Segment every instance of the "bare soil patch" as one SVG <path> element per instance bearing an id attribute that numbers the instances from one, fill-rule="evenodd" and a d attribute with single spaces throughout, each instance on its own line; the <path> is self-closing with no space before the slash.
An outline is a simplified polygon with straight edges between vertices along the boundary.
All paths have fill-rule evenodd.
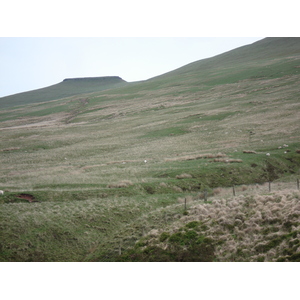
<path id="1" fill-rule="evenodd" d="M 40 202 L 34 199 L 36 198 L 32 195 L 30 194 L 28 194 L 23 193 L 18 195 L 15 197 L 22 199 L 24 199 L 31 203 L 34 202 Z"/>

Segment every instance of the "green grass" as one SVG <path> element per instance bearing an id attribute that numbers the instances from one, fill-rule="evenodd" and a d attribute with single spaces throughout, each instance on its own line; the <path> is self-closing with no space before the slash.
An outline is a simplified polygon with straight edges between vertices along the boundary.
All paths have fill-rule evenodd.
<path id="1" fill-rule="evenodd" d="M 215 198 L 209 203 L 195 203 L 181 216 L 181 222 L 176 221 L 155 232 L 151 232 L 146 236 L 141 238 L 135 245 L 118 257 L 116 261 L 171 261 L 175 262 L 186 261 L 237 261 L 241 262 L 248 261 L 299 261 L 299 241 L 297 237 L 299 233 L 299 211 L 295 211 L 288 222 L 282 222 L 290 213 L 298 204 L 299 192 L 283 192 L 265 195 L 249 195 L 232 198 Z"/>
<path id="2" fill-rule="evenodd" d="M 146 238 L 151 230 L 165 229 L 164 243 L 175 233 L 166 229 L 182 217 L 190 218 L 194 212 L 190 208 L 194 201 L 203 202 L 205 191 L 209 198 L 205 205 L 214 204 L 209 199 L 214 196 L 216 188 L 231 190 L 234 184 L 238 188 L 258 183 L 260 188 L 266 182 L 295 182 L 300 175 L 299 132 L 299 60 L 294 40 L 285 40 L 286 49 L 282 40 L 273 39 L 264 41 L 211 59 L 200 61 L 149 80 L 120 86 L 102 91 L 89 90 L 94 84 L 89 84 L 85 87 L 80 83 L 74 91 L 74 82 L 63 82 L 69 94 L 53 100 L 44 97 L 42 91 L 20 95 L 24 98 L 23 106 L 5 106 L 5 99 L 0 99 L 4 105 L 0 113 L 1 135 L 0 160 L 0 189 L 5 192 L 1 199 L 1 260 L 7 261 L 114 261 L 118 259 L 120 244 L 123 252 L 132 247 L 142 237 Z M 136 260 L 149 258 L 149 252 L 153 260 L 164 258 L 170 260 L 188 259 L 179 248 L 186 240 L 186 226 L 181 223 L 182 239 L 171 252 L 159 249 L 154 245 L 140 246 L 147 241 L 141 240 L 138 249 L 134 250 Z M 199 250 L 196 241 L 207 236 L 192 222 L 187 228 L 194 229 L 198 236 L 189 237 L 196 242 L 191 244 L 191 258 Z M 36 202 L 31 203 L 17 196 L 22 193 L 29 194 L 35 197 Z M 279 229 L 274 225 L 265 229 L 264 234 Z M 48 92 L 55 98 L 58 91 L 52 87 Z M 238 237 L 231 223 L 225 227 Z M 213 246 L 218 249 L 219 238 L 216 234 Z M 242 150 L 254 150 L 257 154 L 246 154 Z M 208 260 L 216 260 L 216 255 L 209 255 Z M 188 199 L 188 208 L 184 208 L 184 199 Z M 296 253 L 291 251 L 288 255 L 292 258 Z M 286 143 L 288 147 L 278 148 Z M 16 105 L 21 98 L 16 99 Z"/>
<path id="3" fill-rule="evenodd" d="M 187 133 L 183 128 L 177 127 L 173 127 L 171 128 L 167 128 L 159 130 L 153 131 L 150 132 L 142 136 L 142 138 L 162 138 L 168 136 L 174 136 L 181 135 Z"/>

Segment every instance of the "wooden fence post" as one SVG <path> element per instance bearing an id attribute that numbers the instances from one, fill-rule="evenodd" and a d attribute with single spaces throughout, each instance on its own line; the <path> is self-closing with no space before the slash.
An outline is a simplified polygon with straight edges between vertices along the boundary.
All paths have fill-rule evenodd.
<path id="1" fill-rule="evenodd" d="M 118 250 L 120 256 L 122 253 L 122 241 L 120 241 L 119 244 L 119 252 Z"/>
<path id="2" fill-rule="evenodd" d="M 297 179 L 297 188 L 299 191 L 299 179 Z"/>
<path id="3" fill-rule="evenodd" d="M 207 190 L 205 190 L 204 193 L 204 200 L 206 203 L 207 199 Z"/>
<path id="4" fill-rule="evenodd" d="M 186 203 L 187 201 L 185 197 L 185 199 L 185 212 L 186 210 Z"/>
<path id="5" fill-rule="evenodd" d="M 233 184 L 233 196 L 237 195 L 236 194 L 235 190 L 235 186 Z"/>
<path id="6" fill-rule="evenodd" d="M 269 181 L 269 192 L 271 192 L 271 181 Z"/>

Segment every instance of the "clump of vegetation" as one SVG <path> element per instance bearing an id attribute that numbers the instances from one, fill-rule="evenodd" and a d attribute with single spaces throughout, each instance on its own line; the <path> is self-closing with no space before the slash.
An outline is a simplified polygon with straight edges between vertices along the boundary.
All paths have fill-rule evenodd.
<path id="1" fill-rule="evenodd" d="M 300 193 L 295 191 L 286 191 L 284 192 L 277 192 L 271 195 L 243 195 L 229 199 L 212 199 L 210 204 L 206 203 L 193 204 L 187 211 L 189 213 L 184 215 L 155 237 L 147 237 L 147 247 L 135 247 L 119 259 L 129 261 L 131 257 L 136 261 L 231 261 L 300 261 L 300 206 L 299 201 Z"/>
<path id="2" fill-rule="evenodd" d="M 221 158 L 216 158 L 212 161 L 214 162 L 218 162 L 233 163 L 241 163 L 244 161 L 241 159 L 237 159 Z"/>
<path id="3" fill-rule="evenodd" d="M 123 180 L 117 183 L 113 183 L 107 185 L 109 186 L 106 187 L 111 188 L 125 188 L 133 185 L 133 183 L 129 180 Z"/>
<path id="4" fill-rule="evenodd" d="M 222 189 L 220 188 L 216 188 L 214 190 L 213 188 L 213 193 L 214 197 L 215 195 L 219 195 L 222 191 Z"/>
<path id="5" fill-rule="evenodd" d="M 171 234 L 164 232 L 160 235 L 159 239 L 160 245 L 154 245 L 148 243 L 146 247 L 142 247 L 137 243 L 135 248 L 128 251 L 121 256 L 118 260 L 123 261 L 165 261 L 186 262 L 190 261 L 199 262 L 209 262 L 215 260 L 214 249 L 215 241 L 202 235 L 192 223 L 192 230 L 187 226 L 179 228 L 178 232 Z"/>
<path id="6" fill-rule="evenodd" d="M 177 180 L 178 179 L 192 178 L 192 175 L 186 173 L 182 173 L 184 174 L 176 175 Z"/>

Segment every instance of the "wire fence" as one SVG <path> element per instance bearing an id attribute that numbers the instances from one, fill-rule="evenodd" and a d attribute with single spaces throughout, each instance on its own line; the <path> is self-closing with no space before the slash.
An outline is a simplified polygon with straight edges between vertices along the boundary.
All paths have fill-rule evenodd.
<path id="1" fill-rule="evenodd" d="M 195 200 L 204 200 L 205 203 L 214 197 L 228 197 L 244 195 L 259 194 L 266 194 L 279 191 L 290 190 L 300 190 L 298 177 L 295 181 L 289 182 L 273 182 L 269 181 L 262 184 L 240 185 L 234 185 L 231 187 L 214 188 L 211 193 L 207 191 L 209 190 L 204 190 L 198 198 L 195 195 Z M 129 242 L 121 238 L 119 241 L 111 251 L 101 258 L 101 261 L 105 262 L 118 261 L 118 257 L 119 257 L 125 252 L 132 247 L 137 240 Z M 188 197 L 185 197 L 179 205 L 183 205 L 183 213 L 187 211 L 191 201 Z M 140 230 L 141 237 L 145 236 L 147 231 L 145 227 L 141 225 Z"/>

